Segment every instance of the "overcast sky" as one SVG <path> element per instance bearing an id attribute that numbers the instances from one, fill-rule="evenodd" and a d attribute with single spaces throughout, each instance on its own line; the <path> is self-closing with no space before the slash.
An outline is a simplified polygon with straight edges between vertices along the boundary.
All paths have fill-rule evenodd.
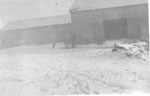
<path id="1" fill-rule="evenodd" d="M 68 11 L 70 7 L 72 4 L 73 0 L 0 0 L 0 24 L 1 26 L 3 21 L 4 22 L 18 20 L 34 18 L 37 18 L 50 16 L 59 15 L 68 14 Z"/>

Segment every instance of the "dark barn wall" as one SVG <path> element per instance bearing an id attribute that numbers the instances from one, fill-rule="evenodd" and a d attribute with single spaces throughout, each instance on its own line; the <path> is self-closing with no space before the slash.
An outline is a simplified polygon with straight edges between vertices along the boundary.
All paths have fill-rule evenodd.
<path id="1" fill-rule="evenodd" d="M 77 43 L 86 43 L 83 41 L 86 41 L 85 38 L 88 38 L 87 42 L 95 42 L 98 40 L 108 39 L 104 37 L 106 34 L 110 35 L 106 32 L 105 27 L 108 28 L 104 23 L 105 23 L 105 20 L 112 20 L 116 21 L 120 19 L 124 19 L 126 20 L 126 24 L 127 36 L 124 36 L 124 37 L 132 39 L 139 39 L 144 38 L 142 39 L 147 39 L 149 38 L 147 34 L 149 34 L 148 23 L 148 5 L 146 4 L 142 4 L 144 5 L 139 5 L 123 7 L 109 8 L 92 10 L 82 11 L 77 12 L 73 12 L 71 13 L 72 17 L 72 25 L 73 33 L 76 34 L 76 39 Z M 121 27 L 117 26 L 116 25 L 116 29 L 122 31 L 121 29 L 122 29 Z M 118 36 L 119 38 L 119 34 L 117 34 Z M 117 25 L 117 23 L 115 24 Z M 115 37 L 114 39 L 116 39 Z M 119 23 L 118 24 L 119 26 Z"/>
<path id="2" fill-rule="evenodd" d="M 39 27 L 27 29 L 22 30 L 23 34 L 23 39 L 22 37 L 23 41 L 24 39 L 23 44 L 27 45 L 34 44 L 41 44 L 50 42 L 52 38 L 50 37 L 52 36 L 54 32 L 53 33 L 53 28 L 42 26 L 44 27 Z"/>
<path id="3" fill-rule="evenodd" d="M 51 43 L 56 42 L 56 43 L 61 42 L 67 42 L 71 41 L 70 38 L 71 34 L 70 36 L 71 30 L 71 24 L 62 24 L 58 25 L 46 26 L 31 28 L 26 29 L 22 29 L 6 31 L 1 32 L 1 42 L 0 47 L 3 48 L 4 48 L 22 45 L 39 45 Z"/>
<path id="4" fill-rule="evenodd" d="M 90 11 L 84 11 L 82 12 L 72 13 L 72 29 L 74 34 L 76 34 L 76 36 L 77 40 L 76 38 L 77 43 L 87 43 L 89 42 L 96 41 L 100 35 L 102 38 L 103 30 L 102 24 L 102 20 L 101 17 L 102 19 L 101 13 L 94 12 Z M 88 42 L 86 42 L 87 40 L 85 39 L 88 39 Z M 98 17 L 100 18 L 95 18 Z"/>
<path id="5" fill-rule="evenodd" d="M 24 43 L 27 44 L 44 44 L 56 42 L 56 43 L 63 42 L 65 41 L 63 40 L 65 40 L 70 41 L 68 40 L 69 38 L 69 37 L 71 29 L 71 25 L 69 24 L 62 24 L 58 25 L 46 26 L 34 28 L 28 29 L 25 31 L 24 32 L 24 41 L 25 39 Z"/>
<path id="6" fill-rule="evenodd" d="M 10 47 L 19 46 L 21 44 L 22 44 L 23 41 L 22 40 L 23 36 L 22 38 L 23 35 L 22 32 L 17 31 L 13 30 L 11 31 L 1 31 L 0 34 L 0 48 L 6 48 Z"/>
<path id="7" fill-rule="evenodd" d="M 71 39 L 71 30 L 72 32 L 71 27 L 71 23 L 69 24 L 56 25 L 54 26 L 55 28 L 56 34 L 55 32 L 56 40 L 54 41 L 59 42 L 63 42 L 70 43 Z"/>

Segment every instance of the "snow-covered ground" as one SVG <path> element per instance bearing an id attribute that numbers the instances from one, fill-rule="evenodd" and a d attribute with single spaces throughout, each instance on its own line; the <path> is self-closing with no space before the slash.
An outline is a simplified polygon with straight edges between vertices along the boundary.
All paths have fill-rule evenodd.
<path id="1" fill-rule="evenodd" d="M 91 47 L 80 47 L 73 49 L 67 49 L 61 48 L 51 49 L 51 45 L 44 45 L 40 46 L 24 46 L 13 48 L 2 50 L 0 50 L 0 96 L 48 96 L 53 94 L 58 95 L 65 94 L 97 94 L 120 93 L 131 93 L 135 91 L 150 92 L 150 78 L 149 73 L 150 66 L 147 53 L 147 60 L 145 61 L 139 60 L 135 58 L 130 58 L 118 52 L 111 52 L 111 48 Z"/>

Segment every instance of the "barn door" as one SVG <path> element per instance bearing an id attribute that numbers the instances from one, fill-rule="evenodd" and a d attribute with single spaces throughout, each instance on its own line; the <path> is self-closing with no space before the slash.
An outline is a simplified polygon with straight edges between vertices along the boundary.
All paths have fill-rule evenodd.
<path id="1" fill-rule="evenodd" d="M 127 20 L 125 19 L 111 19 L 107 20 L 104 20 L 103 25 L 104 23 L 104 28 L 105 38 L 108 39 L 119 39 L 128 38 L 127 25 Z"/>

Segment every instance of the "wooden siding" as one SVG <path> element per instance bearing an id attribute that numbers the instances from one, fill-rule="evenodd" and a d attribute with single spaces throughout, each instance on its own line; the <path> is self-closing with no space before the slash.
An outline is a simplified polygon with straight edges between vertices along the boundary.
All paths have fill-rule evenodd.
<path id="1" fill-rule="evenodd" d="M 104 25 L 103 22 L 104 20 L 115 19 L 123 19 L 123 18 L 127 19 L 127 26 L 128 38 L 133 39 L 141 39 L 141 38 L 145 39 L 149 38 L 147 34 L 149 33 L 148 28 L 148 5 L 146 4 L 141 5 L 132 6 L 124 7 L 108 8 L 102 9 L 90 10 L 86 11 L 74 12 L 70 15 L 72 15 L 72 27 L 73 33 L 77 35 L 76 37 L 77 39 L 77 43 L 81 43 L 85 40 L 81 40 L 88 35 L 90 36 L 89 42 L 93 42 L 92 40 L 95 38 L 102 38 L 99 40 L 103 39 L 107 39 L 104 37 L 106 33 L 104 29 Z M 95 32 L 97 33 L 96 37 L 94 37 Z M 93 33 L 91 35 L 91 29 Z"/>
<path id="2" fill-rule="evenodd" d="M 70 32 L 71 34 L 71 25 L 69 22 L 68 24 L 64 24 L 49 26 L 37 27 L 33 28 L 23 29 L 13 30 L 0 32 L 1 43 L 0 46 L 2 48 L 12 47 L 22 45 L 37 45 L 46 44 L 54 42 L 58 43 L 59 42 L 67 42 L 71 41 L 69 37 L 71 37 Z"/>

